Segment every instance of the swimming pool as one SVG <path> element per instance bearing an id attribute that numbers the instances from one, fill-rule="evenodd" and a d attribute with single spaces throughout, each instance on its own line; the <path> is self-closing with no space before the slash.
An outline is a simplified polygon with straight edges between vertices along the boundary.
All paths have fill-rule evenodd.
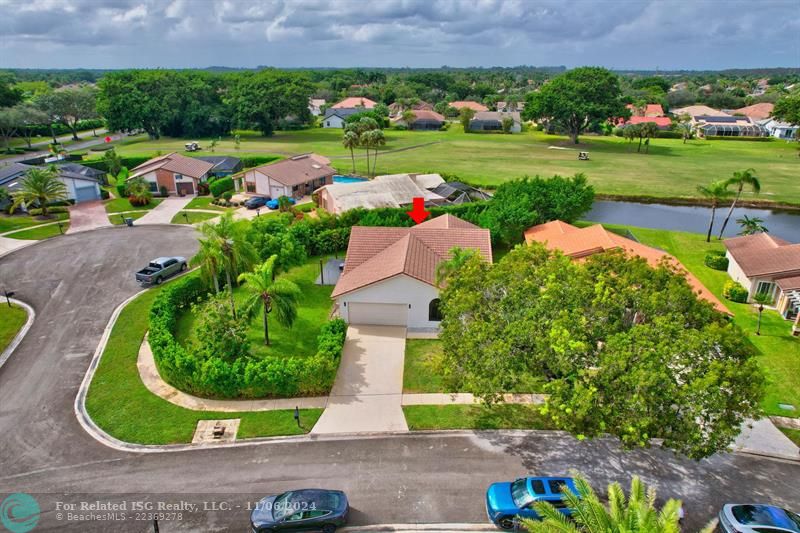
<path id="1" fill-rule="evenodd" d="M 364 178 L 361 178 L 352 176 L 340 175 L 333 175 L 333 183 L 355 183 L 364 181 L 368 181 Z"/>

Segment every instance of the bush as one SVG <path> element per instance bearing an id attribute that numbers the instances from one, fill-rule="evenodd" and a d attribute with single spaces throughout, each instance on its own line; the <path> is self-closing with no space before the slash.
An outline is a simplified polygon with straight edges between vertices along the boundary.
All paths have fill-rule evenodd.
<path id="1" fill-rule="evenodd" d="M 215 181 L 209 185 L 209 189 L 212 195 L 216 198 L 218 198 L 223 195 L 226 191 L 230 191 L 234 189 L 234 183 L 231 177 L 225 177 L 219 179 Z"/>
<path id="2" fill-rule="evenodd" d="M 248 156 L 240 158 L 242 162 L 244 168 L 250 168 L 263 165 L 277 160 L 284 159 L 280 156 L 276 155 L 267 155 L 265 156 Z"/>
<path id="3" fill-rule="evenodd" d="M 200 196 L 205 196 L 209 194 L 210 193 L 209 184 L 208 182 L 199 182 L 198 185 L 197 195 Z"/>
<path id="4" fill-rule="evenodd" d="M 707 254 L 704 259 L 704 264 L 710 268 L 721 271 L 727 271 L 729 261 L 724 252 L 720 251 L 712 251 Z"/>
<path id="5" fill-rule="evenodd" d="M 230 202 L 233 196 L 233 192 L 231 191 L 227 191 L 223 193 L 222 196 L 225 200 Z"/>
<path id="6" fill-rule="evenodd" d="M 65 206 L 48 206 L 47 210 L 48 214 L 67 213 L 69 209 Z M 31 216 L 42 216 L 42 208 L 32 208 L 27 210 L 28 214 Z"/>
<path id="7" fill-rule="evenodd" d="M 736 136 L 713 136 L 709 135 L 704 137 L 704 139 L 709 140 L 741 141 L 762 142 L 772 142 L 773 138 L 768 136 L 764 137 L 758 137 Z"/>
<path id="8" fill-rule="evenodd" d="M 679 139 L 683 139 L 683 135 L 681 132 L 668 130 L 659 130 L 657 137 L 658 138 Z"/>
<path id="9" fill-rule="evenodd" d="M 402 124 L 395 124 L 394 127 L 395 130 L 400 131 L 404 131 L 408 130 L 408 127 L 406 125 Z"/>
<path id="10" fill-rule="evenodd" d="M 167 186 L 161 185 L 159 188 L 160 195 L 163 197 L 169 196 L 168 195 L 168 191 L 166 187 Z"/>
<path id="11" fill-rule="evenodd" d="M 106 200 L 110 198 L 110 194 L 107 190 L 103 189 L 102 188 L 100 192 L 101 198 L 102 200 Z"/>
<path id="12" fill-rule="evenodd" d="M 118 197 L 122 198 L 127 196 L 127 184 L 126 180 L 121 182 L 117 183 L 116 188 L 118 195 Z"/>
<path id="13" fill-rule="evenodd" d="M 150 202 L 150 198 L 146 196 L 135 196 L 131 195 L 127 198 L 132 206 L 147 206 Z"/>
<path id="14" fill-rule="evenodd" d="M 723 295 L 728 299 L 734 302 L 741 303 L 746 303 L 748 298 L 748 291 L 740 284 L 730 279 L 725 285 L 723 291 Z"/>

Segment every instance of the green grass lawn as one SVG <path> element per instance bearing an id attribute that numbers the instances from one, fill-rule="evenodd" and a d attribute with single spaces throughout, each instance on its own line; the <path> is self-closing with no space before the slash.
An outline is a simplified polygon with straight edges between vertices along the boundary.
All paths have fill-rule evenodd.
<path id="1" fill-rule="evenodd" d="M 185 209 L 204 209 L 217 210 L 223 212 L 231 209 L 210 203 L 215 199 L 211 196 L 199 196 L 192 199 L 185 207 Z"/>
<path id="2" fill-rule="evenodd" d="M 51 214 L 46 218 L 38 217 L 33 217 L 26 215 L 8 215 L 3 212 L 0 216 L 0 233 L 39 225 L 59 220 L 64 220 L 69 217 L 69 213 L 59 213 Z"/>
<path id="3" fill-rule="evenodd" d="M 491 406 L 483 405 L 436 405 L 404 406 L 403 410 L 410 430 L 476 429 L 482 430 L 499 429 L 515 429 L 519 428 L 534 429 L 555 429 L 549 419 L 540 414 L 538 406 L 515 404 L 504 404 Z"/>
<path id="4" fill-rule="evenodd" d="M 4 302 L 0 302 L 0 354 L 4 351 L 25 323 L 27 319 L 27 313 L 23 308 L 15 304 L 10 307 Z"/>
<path id="5" fill-rule="evenodd" d="M 113 213 L 137 210 L 150 210 L 154 208 L 163 201 L 163 198 L 153 198 L 148 205 L 140 206 L 133 206 L 127 198 L 116 198 L 106 201 L 105 208 L 107 213 Z"/>
<path id="6" fill-rule="evenodd" d="M 263 325 L 261 317 L 253 320 L 248 329 L 248 338 L 251 343 L 251 353 L 256 357 L 271 355 L 304 357 L 314 355 L 317 350 L 317 337 L 323 324 L 327 321 L 331 307 L 330 296 L 333 286 L 318 286 L 314 282 L 319 273 L 319 258 L 311 258 L 307 264 L 292 269 L 288 272 L 280 275 L 297 284 L 301 291 L 297 319 L 291 328 L 287 328 L 277 323 L 271 315 L 269 319 L 270 345 L 265 347 Z M 176 330 L 176 338 L 184 344 L 193 338 L 195 316 L 190 312 L 186 312 L 179 317 Z M 243 287 L 238 287 L 234 292 L 237 305 L 240 307 L 246 296 Z"/>
<path id="7" fill-rule="evenodd" d="M 111 435 L 123 441 L 144 444 L 167 444 L 191 442 L 198 420 L 241 418 L 238 438 L 245 438 L 300 434 L 308 432 L 321 414 L 321 409 L 303 409 L 300 414 L 303 428 L 298 428 L 294 422 L 292 410 L 232 413 L 226 412 L 204 412 L 188 410 L 174 405 L 149 392 L 141 382 L 136 365 L 139 348 L 147 328 L 149 309 L 160 288 L 155 288 L 147 291 L 131 302 L 122 312 L 114 327 L 87 396 L 86 404 L 88 412 L 97 425 Z"/>
<path id="8" fill-rule="evenodd" d="M 109 214 L 108 218 L 111 223 L 115 225 L 121 225 L 125 224 L 124 218 L 131 218 L 134 220 L 138 219 L 146 215 L 150 211 L 137 211 L 135 212 L 122 213 L 114 214 Z"/>
<path id="9" fill-rule="evenodd" d="M 767 377 L 766 395 L 762 404 L 765 414 L 795 417 L 800 416 L 799 411 L 786 411 L 778 407 L 778 403 L 788 403 L 800 408 L 800 338 L 791 336 L 791 322 L 785 320 L 775 311 L 767 310 L 763 312 L 761 335 L 755 335 L 758 312 L 752 304 L 738 304 L 725 299 L 722 294 L 724 283 L 730 279 L 726 272 L 713 270 L 704 265 L 703 260 L 707 252 L 713 250 L 724 250 L 723 243 L 713 238 L 711 243 L 705 243 L 705 235 L 633 227 L 629 228 L 641 242 L 665 250 L 674 255 L 712 291 L 734 314 L 734 320 L 743 330 L 758 352 L 758 358 Z M 613 225 L 605 225 L 610 229 L 614 229 Z"/>
<path id="10" fill-rule="evenodd" d="M 543 175 L 585 173 L 598 192 L 606 194 L 669 197 L 696 197 L 696 186 L 731 176 L 733 171 L 754 167 L 763 184 L 760 199 L 800 204 L 800 162 L 796 144 L 776 140 L 769 142 L 707 140 L 694 140 L 685 144 L 679 139 L 654 139 L 649 154 L 637 153 L 635 146 L 618 137 L 582 136 L 580 146 L 571 145 L 566 137 L 530 131 L 512 135 L 463 133 L 459 125 L 453 124 L 448 131 L 385 131 L 386 145 L 379 154 L 376 170 L 380 174 L 406 172 L 435 172 L 451 174 L 475 185 L 494 187 L 507 180 L 528 175 Z M 215 153 L 235 155 L 294 154 L 313 151 L 331 158 L 333 166 L 341 172 L 352 172 L 350 153 L 341 144 L 341 129 L 318 129 L 278 132 L 270 138 L 244 134 L 239 151 L 235 150 L 232 139 L 222 139 Z M 144 139 L 126 143 L 117 150 L 124 155 L 152 155 L 156 152 L 182 151 L 185 139 L 163 138 L 158 140 Z M 356 150 L 356 173 L 366 173 L 366 160 L 362 150 Z M 590 152 L 590 161 L 578 161 L 577 150 Z M 410 147 L 427 143 L 434 143 L 415 148 Z"/>
<path id="11" fill-rule="evenodd" d="M 181 211 L 172 218 L 171 223 L 176 224 L 193 224 L 221 216 L 217 213 L 196 212 L 186 211 Z M 186 221 L 188 216 L 188 222 Z"/>
<path id="12" fill-rule="evenodd" d="M 800 430 L 784 428 L 779 428 L 788 438 L 798 446 L 800 446 Z"/>
<path id="13" fill-rule="evenodd" d="M 13 233 L 5 236 L 9 238 L 24 240 L 40 240 L 61 235 L 67 231 L 69 227 L 69 221 L 64 221 L 61 226 L 61 230 L 57 224 L 46 225 L 35 227 L 27 230 Z"/>
<path id="14" fill-rule="evenodd" d="M 408 339 L 406 342 L 403 381 L 403 393 L 425 393 L 452 392 L 445 389 L 441 375 L 442 343 L 436 339 Z"/>

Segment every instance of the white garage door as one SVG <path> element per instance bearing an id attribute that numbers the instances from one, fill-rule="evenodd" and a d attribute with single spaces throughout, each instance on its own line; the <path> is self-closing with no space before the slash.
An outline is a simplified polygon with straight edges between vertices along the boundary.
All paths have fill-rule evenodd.
<path id="1" fill-rule="evenodd" d="M 408 314 L 408 304 L 354 303 L 347 303 L 349 323 L 354 324 L 407 326 Z"/>
<path id="2" fill-rule="evenodd" d="M 276 199 L 280 197 L 285 195 L 285 187 L 281 186 L 276 186 L 272 185 L 270 189 L 270 194 L 271 198 Z"/>

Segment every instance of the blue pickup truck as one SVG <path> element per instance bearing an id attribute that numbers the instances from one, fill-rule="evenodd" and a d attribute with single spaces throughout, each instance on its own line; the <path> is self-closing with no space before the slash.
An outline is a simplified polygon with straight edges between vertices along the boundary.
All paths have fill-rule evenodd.
<path id="1" fill-rule="evenodd" d="M 502 529 L 511 530 L 517 527 L 518 518 L 541 519 L 532 506 L 538 502 L 548 502 L 558 509 L 563 515 L 570 516 L 571 512 L 564 503 L 561 488 L 566 487 L 574 494 L 578 494 L 573 478 L 567 477 L 530 477 L 518 479 L 512 482 L 502 482 L 494 483 L 488 488 L 486 496 L 486 508 L 489 519 L 497 526 Z"/>

